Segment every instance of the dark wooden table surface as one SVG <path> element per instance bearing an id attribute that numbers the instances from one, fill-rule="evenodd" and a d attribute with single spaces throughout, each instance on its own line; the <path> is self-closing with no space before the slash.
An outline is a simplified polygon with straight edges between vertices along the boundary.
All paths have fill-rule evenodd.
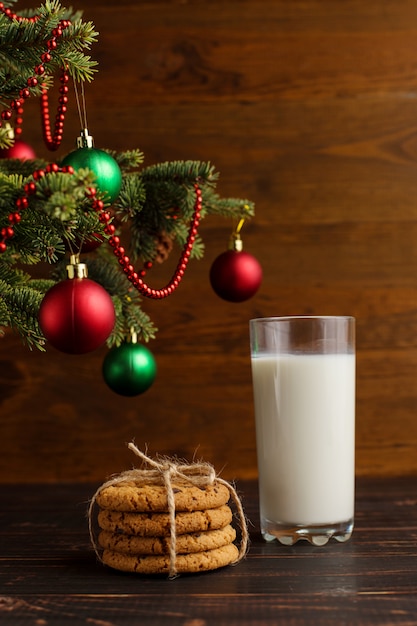
<path id="1" fill-rule="evenodd" d="M 87 502 L 97 486 L 81 485 L 56 485 L 0 486 L 0 624 L 46 626 L 57 624 L 81 624 L 103 626 L 134 624 L 158 626 L 178 626 L 310 624 L 397 624 L 406 625 L 417 624 L 417 477 L 383 479 L 358 479 L 356 525 L 352 540 L 344 545 L 333 541 L 320 549 L 303 542 L 291 547 L 264 543 L 259 532 L 256 484 L 238 483 L 245 510 L 251 522 L 251 545 L 247 558 L 238 565 L 213 572 L 184 576 L 171 580 L 119 573 L 98 564 L 89 544 L 86 516 Z"/>

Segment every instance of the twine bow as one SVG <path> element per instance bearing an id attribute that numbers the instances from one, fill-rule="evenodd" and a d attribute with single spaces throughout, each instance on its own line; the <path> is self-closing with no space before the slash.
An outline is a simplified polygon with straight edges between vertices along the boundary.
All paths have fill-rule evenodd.
<path id="1" fill-rule="evenodd" d="M 98 545 L 93 532 L 93 511 L 97 497 L 102 490 L 110 486 L 114 486 L 122 482 L 131 481 L 138 485 L 152 484 L 165 486 L 167 494 L 167 500 L 170 523 L 169 578 L 173 579 L 177 576 L 176 561 L 176 537 L 175 500 L 172 482 L 184 482 L 200 487 L 211 485 L 215 482 L 225 485 L 228 489 L 237 511 L 241 535 L 239 553 L 234 565 L 244 558 L 248 549 L 249 535 L 245 516 L 241 502 L 235 488 L 227 481 L 218 477 L 214 469 L 210 464 L 205 462 L 189 464 L 182 464 L 168 458 L 164 458 L 156 460 L 149 457 L 137 448 L 131 441 L 128 446 L 142 461 L 146 468 L 127 470 L 113 477 L 99 487 L 91 499 L 88 510 L 89 534 L 95 553 L 101 563 L 102 561 Z"/>

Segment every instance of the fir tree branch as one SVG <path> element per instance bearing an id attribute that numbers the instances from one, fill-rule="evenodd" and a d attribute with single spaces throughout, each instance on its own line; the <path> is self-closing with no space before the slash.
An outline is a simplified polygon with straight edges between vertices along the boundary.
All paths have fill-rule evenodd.
<path id="1" fill-rule="evenodd" d="M 35 347 L 44 351 L 45 340 L 39 327 L 37 316 L 40 305 L 44 294 L 27 286 L 17 286 L 12 287 L 3 281 L 0 281 L 0 299 L 1 303 L 0 312 L 1 317 L 0 322 L 1 326 L 8 326 L 17 331 L 23 340 L 29 348 Z"/>
<path id="2" fill-rule="evenodd" d="M 21 161 L 14 159 L 0 159 L 0 234 L 2 246 L 0 260 L 0 326 L 14 328 L 30 348 L 45 349 L 45 341 L 38 324 L 39 306 L 46 291 L 59 281 L 67 279 L 68 254 L 78 254 L 85 238 L 106 239 L 105 228 L 93 206 L 87 189 L 95 184 L 95 175 L 88 170 L 78 170 L 72 175 L 61 173 L 48 173 L 36 181 L 36 191 L 28 196 L 28 202 L 15 224 L 16 200 L 24 196 L 25 185 L 34 181 L 33 173 L 47 165 L 43 160 Z M 199 185 L 202 195 L 201 218 L 217 215 L 237 220 L 254 216 L 254 205 L 250 201 L 231 198 L 221 198 L 216 191 L 218 174 L 210 163 L 195 161 L 174 161 L 143 167 L 144 157 L 140 149 L 120 152 L 106 150 L 117 160 L 122 172 L 122 189 L 112 207 L 108 206 L 102 194 L 98 193 L 108 211 L 114 211 L 116 233 L 122 236 L 128 229 L 131 260 L 161 260 L 168 254 L 172 244 L 182 248 L 186 242 L 196 200 L 195 183 Z M 58 0 L 46 0 L 38 9 L 23 11 L 22 15 L 39 17 L 34 21 L 11 21 L 0 11 L 0 101 L 8 108 L 33 75 L 54 29 L 63 18 L 72 22 L 56 40 L 58 48 L 51 50 L 51 59 L 38 85 L 29 87 L 30 97 L 39 97 L 43 88 L 53 88 L 55 71 L 65 66 L 75 81 L 92 81 L 97 63 L 87 54 L 98 35 L 92 23 L 83 21 L 81 12 L 62 7 Z M 116 325 L 107 342 L 109 346 L 118 345 L 133 332 L 144 342 L 153 339 L 157 330 L 150 318 L 142 309 L 142 299 L 126 277 L 111 247 L 103 243 L 93 255 L 86 256 L 89 277 L 103 286 L 112 298 L 116 313 Z M 41 263 L 45 264 L 45 274 L 51 273 L 49 278 L 34 279 L 22 268 Z M 191 255 L 198 260 L 204 253 L 204 242 L 197 234 Z M 0 129 L 0 146 L 12 144 L 9 130 L 5 123 Z M 11 222 L 13 226 L 13 235 L 1 233 Z M 3 6 L 12 6 L 15 0 L 6 0 Z"/>
<path id="3" fill-rule="evenodd" d="M 207 184 L 215 184 L 219 176 L 215 171 L 214 167 L 209 163 L 194 161 L 175 161 L 173 162 L 166 162 L 149 166 L 142 171 L 142 177 L 145 182 L 161 182 L 170 180 L 179 184 L 192 184 L 196 182 L 200 183 L 203 182 Z"/>
<path id="4" fill-rule="evenodd" d="M 139 340 L 148 341 L 154 337 L 157 330 L 148 315 L 141 310 L 141 299 L 137 291 L 132 288 L 125 275 L 121 272 L 115 257 L 112 255 L 107 257 L 107 262 L 103 262 L 103 257 L 86 260 L 89 278 L 100 284 L 111 296 L 117 308 L 116 312 L 117 323 L 107 343 L 109 347 L 113 345 L 118 345 L 128 337 L 131 329 L 137 333 Z"/>
<path id="5" fill-rule="evenodd" d="M 65 29 L 62 36 L 57 39 L 57 48 L 51 51 L 51 59 L 46 68 L 46 72 L 37 86 L 30 86 L 29 90 L 32 96 L 40 96 L 43 83 L 49 88 L 53 82 L 51 77 L 54 72 L 64 66 L 68 68 L 69 73 L 76 81 L 91 81 L 96 70 L 97 62 L 83 52 L 90 49 L 93 43 L 97 41 L 97 34 L 92 23 L 82 21 L 80 11 L 74 14 L 72 10 L 63 9 L 59 2 L 47 0 L 36 12 L 38 18 L 35 22 L 25 21 L 15 22 L 10 20 L 1 12 L 0 17 L 0 93 L 4 103 L 18 96 L 22 87 L 27 87 L 27 79 L 33 75 L 34 69 L 41 61 L 41 55 L 47 48 L 47 42 L 51 37 L 52 31 L 57 26 L 61 19 L 71 19 L 71 25 Z"/>

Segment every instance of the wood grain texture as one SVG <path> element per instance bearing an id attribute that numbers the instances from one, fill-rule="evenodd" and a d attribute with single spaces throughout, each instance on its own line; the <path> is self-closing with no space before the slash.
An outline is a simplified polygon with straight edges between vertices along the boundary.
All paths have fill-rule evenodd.
<path id="1" fill-rule="evenodd" d="M 0 518 L 3 543 L 0 558 L 0 620 L 3 626 L 38 624 L 59 625 L 63 623 L 96 624 L 115 626 L 121 624 L 151 626 L 253 626 L 274 626 L 278 623 L 289 623 L 295 626 L 311 625 L 332 626 L 336 623 L 355 624 L 366 626 L 385 624 L 407 626 L 414 624 L 417 611 L 417 535 L 416 478 L 396 478 L 370 479 L 361 477 L 357 485 L 356 524 L 351 540 L 345 544 L 330 542 L 320 549 L 301 541 L 292 547 L 265 543 L 260 537 L 256 483 L 243 481 L 237 484 L 250 525 L 250 547 L 246 559 L 234 567 L 228 567 L 210 573 L 182 576 L 174 580 L 125 574 L 106 568 L 97 562 L 89 542 L 85 512 L 88 500 L 96 489 L 91 485 L 64 485 L 0 486 Z"/>
<path id="2" fill-rule="evenodd" d="M 132 464 L 124 443 L 132 439 L 153 452 L 203 457 L 231 478 L 257 476 L 248 347 L 248 319 L 258 316 L 289 314 L 351 314 L 357 318 L 358 375 L 357 386 L 357 472 L 362 475 L 417 473 L 417 202 L 417 104 L 417 5 L 413 0 L 357 2 L 221 0 L 208 3 L 199 0 L 150 2 L 82 0 L 77 4 L 99 29 L 101 38 L 92 51 L 101 72 L 86 92 L 90 130 L 98 146 L 120 149 L 141 148 L 148 164 L 164 160 L 195 159 L 213 162 L 220 172 L 219 192 L 226 195 L 250 198 L 256 202 L 257 218 L 243 229 L 244 247 L 261 261 L 265 273 L 261 289 L 251 301 L 237 306 L 220 301 L 211 291 L 207 275 L 212 262 L 227 246 L 231 225 L 219 219 L 207 219 L 200 230 L 208 248 L 203 261 L 192 263 L 178 292 L 165 302 L 144 302 L 144 307 L 161 330 L 151 346 L 160 369 L 153 389 L 132 400 L 113 395 L 103 384 L 100 371 L 105 349 L 84 357 L 68 357 L 51 350 L 47 355 L 27 353 L 10 334 L 0 342 L 0 372 L 2 435 L 0 439 L 0 482 L 22 481 L 99 480 Z M 41 156 L 48 156 L 41 142 L 37 102 L 28 102 L 23 138 L 33 144 Z M 72 149 L 80 128 L 73 99 L 63 146 L 58 157 Z M 169 268 L 161 268 L 150 279 L 161 285 Z M 34 5 L 26 0 L 17 7 Z"/>

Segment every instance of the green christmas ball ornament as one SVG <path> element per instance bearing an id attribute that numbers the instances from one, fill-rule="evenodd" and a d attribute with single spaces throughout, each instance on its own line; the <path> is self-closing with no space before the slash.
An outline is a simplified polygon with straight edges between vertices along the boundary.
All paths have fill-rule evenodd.
<path id="1" fill-rule="evenodd" d="M 141 344 L 133 342 L 125 342 L 120 345 L 111 348 L 104 360 L 102 369 L 103 377 L 108 387 L 118 394 L 129 397 L 141 394 L 150 388 L 155 379 L 157 371 L 156 361 L 150 350 Z"/>
<path id="2" fill-rule="evenodd" d="M 77 143 L 78 147 L 67 155 L 62 160 L 62 166 L 72 166 L 76 171 L 85 168 L 91 170 L 95 175 L 97 188 L 107 196 L 107 200 L 111 203 L 116 199 L 120 191 L 122 183 L 122 174 L 119 166 L 115 159 L 109 154 L 103 150 L 93 147 L 93 140 L 86 130 Z"/>

